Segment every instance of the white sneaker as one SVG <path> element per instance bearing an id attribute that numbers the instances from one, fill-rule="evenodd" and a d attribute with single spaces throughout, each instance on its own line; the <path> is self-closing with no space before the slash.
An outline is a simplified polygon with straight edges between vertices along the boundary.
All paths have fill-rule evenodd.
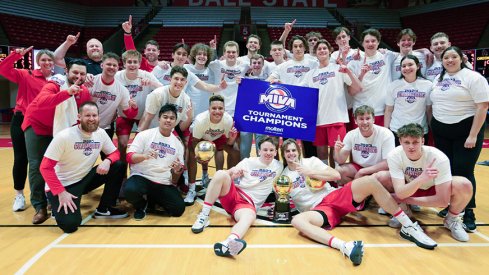
<path id="1" fill-rule="evenodd" d="M 194 190 L 189 190 L 187 193 L 185 198 L 184 199 L 185 205 L 190 206 L 194 204 L 196 195 L 196 191 Z"/>
<path id="2" fill-rule="evenodd" d="M 205 215 L 204 213 L 200 212 L 198 216 L 197 215 L 197 219 L 194 223 L 191 229 L 193 233 L 199 233 L 203 232 L 204 228 L 208 226 L 209 226 L 210 222 L 209 219 L 209 215 Z"/>
<path id="3" fill-rule="evenodd" d="M 388 225 L 389 227 L 394 228 L 401 228 L 402 225 L 401 224 L 397 219 L 398 218 L 393 217 L 389 220 Z"/>
<path id="4" fill-rule="evenodd" d="M 378 210 L 378 214 L 383 215 L 388 215 L 388 214 L 383 208 L 379 207 Z"/>
<path id="5" fill-rule="evenodd" d="M 400 231 L 400 236 L 415 243 L 418 246 L 427 249 L 433 250 L 437 245 L 437 243 L 425 234 L 422 229 L 418 224 L 416 221 L 413 225 L 409 226 L 402 226 L 401 230 Z"/>
<path id="6" fill-rule="evenodd" d="M 422 209 L 421 206 L 412 204 L 410 205 L 409 205 L 411 210 L 415 212 L 421 212 Z"/>
<path id="7" fill-rule="evenodd" d="M 203 187 L 207 188 L 207 187 L 210 182 L 210 180 L 208 174 L 203 174 L 203 175 L 201 179 L 201 183 Z"/>
<path id="8" fill-rule="evenodd" d="M 362 261 L 363 255 L 363 242 L 361 241 L 349 241 L 351 242 L 346 242 L 344 246 L 339 250 L 350 259 L 354 265 L 360 265 Z"/>
<path id="9" fill-rule="evenodd" d="M 239 254 L 245 249 L 247 244 L 244 240 L 240 239 L 233 239 L 231 240 L 226 240 L 222 242 L 219 242 L 214 244 L 214 251 L 217 256 L 235 256 Z"/>
<path id="10" fill-rule="evenodd" d="M 16 212 L 25 210 L 25 198 L 23 194 L 17 194 L 14 199 L 14 202 L 12 208 L 13 211 Z"/>
<path id="11" fill-rule="evenodd" d="M 459 216 L 454 217 L 449 215 L 447 215 L 444 220 L 444 226 L 451 231 L 451 234 L 453 238 L 461 242 L 465 242 L 469 241 L 469 236 L 465 230 L 464 229 L 461 217 Z"/>

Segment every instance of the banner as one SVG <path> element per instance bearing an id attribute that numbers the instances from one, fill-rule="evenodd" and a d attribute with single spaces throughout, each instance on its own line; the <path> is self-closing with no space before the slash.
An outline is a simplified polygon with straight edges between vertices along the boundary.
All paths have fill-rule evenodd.
<path id="1" fill-rule="evenodd" d="M 237 100 L 234 119 L 236 128 L 240 131 L 257 133 L 282 137 L 287 138 L 296 138 L 309 141 L 314 141 L 315 137 L 318 103 L 319 89 L 277 83 L 271 84 L 265 81 L 249 79 L 242 79 L 238 89 Z"/>

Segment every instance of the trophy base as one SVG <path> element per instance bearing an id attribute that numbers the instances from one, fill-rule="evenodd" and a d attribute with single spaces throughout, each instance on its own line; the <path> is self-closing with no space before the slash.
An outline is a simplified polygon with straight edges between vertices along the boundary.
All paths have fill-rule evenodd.
<path id="1" fill-rule="evenodd" d="M 285 224 L 290 224 L 291 222 L 291 215 L 290 211 L 288 212 L 275 212 L 274 214 L 273 221 L 274 223 Z"/>

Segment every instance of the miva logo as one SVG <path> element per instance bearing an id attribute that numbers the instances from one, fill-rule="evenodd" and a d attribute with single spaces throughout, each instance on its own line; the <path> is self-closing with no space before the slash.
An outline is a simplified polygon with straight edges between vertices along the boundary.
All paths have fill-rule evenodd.
<path id="1" fill-rule="evenodd" d="M 264 104 L 270 111 L 277 112 L 284 112 L 290 108 L 295 109 L 296 107 L 296 100 L 291 95 L 290 91 L 283 87 L 270 87 L 264 94 L 260 94 L 259 104 Z"/>

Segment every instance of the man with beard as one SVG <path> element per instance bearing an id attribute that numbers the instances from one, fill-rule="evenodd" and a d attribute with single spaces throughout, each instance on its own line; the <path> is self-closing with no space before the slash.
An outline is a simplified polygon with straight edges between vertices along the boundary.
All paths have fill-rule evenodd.
<path id="1" fill-rule="evenodd" d="M 159 44 L 154 40 L 148 40 L 145 45 L 144 51 L 144 55 L 140 63 L 140 69 L 149 72 L 153 71 L 154 67 L 158 65 L 158 57 L 160 53 Z M 122 27 L 124 31 L 124 42 L 126 50 L 136 50 L 136 45 L 135 47 L 134 41 L 132 37 L 132 17 L 130 14 L 129 20 L 123 23 Z"/>
<path id="2" fill-rule="evenodd" d="M 45 154 L 41 164 L 41 172 L 46 182 L 46 194 L 52 206 L 53 214 L 59 227 L 66 233 L 72 233 L 76 231 L 82 220 L 80 205 L 82 195 L 97 188 L 103 184 L 105 184 L 103 193 L 99 204 L 94 214 L 95 218 L 111 219 L 128 217 L 127 213 L 114 208 L 122 181 L 122 164 L 119 160 L 119 152 L 103 129 L 99 128 L 99 114 L 97 105 L 93 102 L 89 101 L 80 105 L 78 117 L 80 124 L 64 130 L 54 137 Z M 101 151 L 109 156 L 98 165 L 93 167 Z"/>
<path id="3" fill-rule="evenodd" d="M 365 176 L 371 175 L 379 171 L 384 171 L 388 170 L 387 160 L 387 156 L 395 147 L 394 136 L 392 132 L 388 129 L 374 124 L 374 108 L 364 105 L 357 108 L 354 113 L 356 123 L 358 128 L 348 132 L 342 142 L 339 135 L 334 148 L 334 159 L 339 165 L 336 169 L 341 175 L 341 184 L 345 184 L 355 179 Z M 351 153 L 350 163 L 345 162 L 350 156 Z"/>
<path id="4" fill-rule="evenodd" d="M 55 75 L 50 80 L 27 108 L 25 114 L 25 118 L 22 124 L 22 129 L 25 133 L 26 145 L 29 167 L 29 181 L 31 188 L 31 203 L 36 211 L 32 221 L 33 224 L 41 224 L 48 218 L 47 213 L 47 202 L 43 190 L 44 180 L 39 171 L 39 166 L 45 151 L 53 137 L 56 133 L 77 123 L 77 107 L 86 101 L 90 101 L 90 95 L 86 87 L 82 85 L 85 81 L 86 73 L 86 66 L 80 61 L 76 61 L 68 65 L 68 70 L 67 75 Z"/>
<path id="5" fill-rule="evenodd" d="M 65 42 L 60 45 L 54 52 L 55 60 L 55 64 L 60 67 L 65 68 L 67 63 L 68 64 L 76 60 L 80 60 L 84 63 L 87 68 L 87 73 L 94 75 L 100 74 L 102 72 L 101 65 L 103 54 L 103 46 L 101 42 L 97 39 L 93 38 L 88 41 L 86 45 L 87 55 L 88 59 L 81 59 L 77 58 L 65 57 L 67 52 L 69 48 L 77 42 L 80 35 L 79 31 L 76 35 L 68 35 Z"/>
<path id="6" fill-rule="evenodd" d="M 119 81 L 116 81 L 115 76 L 119 68 L 118 64 L 120 59 L 118 55 L 109 52 L 103 56 L 102 63 L 102 73 L 94 77 L 93 81 L 93 85 L 90 89 L 92 100 L 97 103 L 100 113 L 100 128 L 105 129 L 111 139 L 112 138 L 115 130 L 111 126 L 116 117 L 118 107 L 127 118 L 132 119 L 136 117 L 138 113 L 138 106 L 135 100 L 130 98 L 128 89 L 122 85 Z"/>

